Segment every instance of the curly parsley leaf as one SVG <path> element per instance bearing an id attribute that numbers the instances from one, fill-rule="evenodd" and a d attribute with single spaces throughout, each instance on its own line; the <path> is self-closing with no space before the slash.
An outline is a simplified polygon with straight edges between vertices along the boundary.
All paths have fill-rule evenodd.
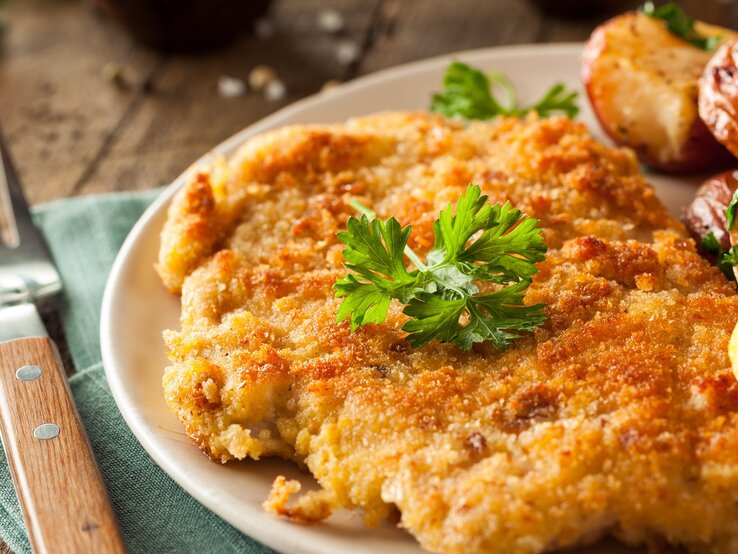
<path id="1" fill-rule="evenodd" d="M 503 349 L 522 332 L 529 331 L 544 323 L 543 305 L 524 305 L 524 294 L 537 270 L 535 264 L 545 258 L 546 249 L 537 220 L 528 217 L 509 205 L 490 205 L 478 186 L 470 185 L 454 207 L 450 205 L 441 211 L 434 225 L 435 242 L 424 263 L 407 245 L 412 227 L 402 227 L 393 217 L 385 221 L 370 218 L 371 211 L 362 208 L 362 218 L 349 218 L 346 231 L 338 234 L 338 239 L 346 245 L 344 252 L 345 266 L 352 272 L 334 284 L 335 296 L 343 299 L 337 314 L 338 323 L 349 317 L 352 330 L 369 323 L 380 323 L 385 320 L 391 301 L 396 300 L 405 305 L 403 312 L 411 318 L 403 327 L 413 347 L 420 347 L 433 340 L 453 343 L 467 351 L 475 343 L 490 341 L 499 349 Z M 502 286 L 492 293 L 480 294 L 479 284 L 484 281 Z M 403 258 L 408 257 L 415 267 L 409 270 Z"/>
<path id="2" fill-rule="evenodd" d="M 430 110 L 448 117 L 457 116 L 466 119 L 472 119 L 487 120 L 509 112 L 509 108 L 505 108 L 491 95 L 490 80 L 485 74 L 460 62 L 453 62 L 448 67 L 443 79 L 444 92 L 432 94 Z"/>
<path id="3" fill-rule="evenodd" d="M 524 293 L 531 281 L 523 280 L 490 294 L 447 299 L 436 295 L 423 295 L 415 299 L 405 308 L 404 313 L 412 318 L 402 329 L 409 332 L 408 339 L 413 347 L 421 347 L 433 340 L 453 343 L 465 350 L 470 349 L 474 343 L 489 341 L 498 349 L 503 350 L 509 346 L 510 342 L 518 338 L 518 334 L 510 331 L 529 331 L 544 323 L 543 305 L 524 306 L 523 301 Z M 464 325 L 459 324 L 462 318 L 469 319 Z"/>
<path id="4" fill-rule="evenodd" d="M 569 90 L 561 83 L 554 84 L 539 101 L 528 107 L 523 107 L 519 105 L 515 88 L 507 77 L 499 71 L 485 74 L 479 70 L 459 61 L 449 64 L 443 79 L 443 92 L 432 94 L 430 110 L 448 117 L 459 117 L 465 119 L 488 120 L 501 115 L 512 116 L 521 116 L 535 110 L 544 118 L 559 112 L 570 118 L 575 117 L 580 112 L 576 102 L 579 92 Z M 499 98 L 501 92 L 505 100 Z"/>
<path id="5" fill-rule="evenodd" d="M 724 253 L 722 259 L 723 263 L 728 264 L 732 267 L 734 266 L 738 266 L 738 246 L 732 246 L 728 251 Z"/>
<path id="6" fill-rule="evenodd" d="M 718 268 L 724 273 L 729 280 L 736 281 L 735 267 L 738 266 L 738 246 L 733 246 L 726 252 L 721 252 L 718 257 L 717 264 Z"/>
<path id="7" fill-rule="evenodd" d="M 385 222 L 378 219 L 370 220 L 365 214 L 360 219 L 350 218 L 347 224 L 347 231 L 338 233 L 338 237 L 347 247 L 343 250 L 344 266 L 356 273 L 337 281 L 334 287 L 337 295 L 346 297 L 338 312 L 339 321 L 350 315 L 351 331 L 367 323 L 379 323 L 385 321 L 391 298 L 405 298 L 404 293 L 411 288 L 417 279 L 408 272 L 404 262 L 403 255 L 410 232 L 410 227 L 401 228 L 396 219 L 391 218 Z"/>
<path id="8" fill-rule="evenodd" d="M 567 90 L 564 84 L 560 83 L 555 83 L 547 92 L 543 98 L 526 111 L 534 110 L 544 117 L 547 117 L 557 112 L 561 112 L 569 118 L 574 118 L 578 114 L 579 109 L 576 103 L 579 92 Z"/>
<path id="9" fill-rule="evenodd" d="M 696 47 L 706 51 L 713 51 L 718 45 L 722 37 L 715 35 L 706 37 L 697 32 L 694 27 L 694 20 L 685 14 L 678 5 L 672 2 L 656 7 L 653 2 L 648 1 L 642 6 L 641 11 L 645 14 L 651 17 L 663 20 L 670 32 Z"/>
<path id="10" fill-rule="evenodd" d="M 701 239 L 700 245 L 705 251 L 711 254 L 717 254 L 721 251 L 721 247 L 717 239 L 712 231 L 711 231 Z"/>

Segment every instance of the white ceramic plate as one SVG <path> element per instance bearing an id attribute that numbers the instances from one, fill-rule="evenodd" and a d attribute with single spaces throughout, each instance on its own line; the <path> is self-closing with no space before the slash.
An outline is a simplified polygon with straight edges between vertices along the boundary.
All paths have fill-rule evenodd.
<path id="1" fill-rule="evenodd" d="M 321 554 L 391 552 L 398 554 L 422 552 L 415 540 L 401 530 L 389 526 L 367 530 L 359 515 L 344 511 L 333 515 L 325 524 L 309 527 L 290 524 L 264 512 L 261 506 L 277 473 L 310 481 L 289 464 L 275 459 L 224 465 L 210 462 L 185 436 L 178 421 L 166 409 L 161 387 L 162 369 L 167 365 L 161 335 L 163 329 L 178 327 L 179 299 L 167 294 L 151 268 L 157 253 L 160 232 L 169 200 L 185 178 L 181 175 L 136 224 L 123 246 L 112 269 L 103 300 L 101 322 L 102 354 L 110 387 L 123 417 L 148 453 L 179 484 L 208 508 L 247 534 L 276 549 L 289 554 Z M 431 92 L 438 90 L 446 65 L 455 58 L 485 69 L 503 71 L 514 81 L 523 102 L 540 97 L 556 80 L 580 90 L 579 67 L 580 44 L 490 48 L 450 55 L 382 71 L 301 101 L 245 129 L 213 150 L 227 156 L 252 135 L 287 124 L 327 123 L 384 110 L 414 110 L 427 108 Z M 651 176 L 659 195 L 676 215 L 694 194 L 695 180 Z M 580 118 L 588 124 L 595 135 L 602 134 L 582 93 Z M 589 553 L 634 552 L 605 543 L 585 549 Z"/>

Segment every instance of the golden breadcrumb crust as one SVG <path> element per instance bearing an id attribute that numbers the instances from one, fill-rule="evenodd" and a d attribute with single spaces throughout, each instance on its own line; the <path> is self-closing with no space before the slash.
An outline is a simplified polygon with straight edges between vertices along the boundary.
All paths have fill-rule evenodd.
<path id="1" fill-rule="evenodd" d="M 216 461 L 277 455 L 305 466 L 323 487 L 286 505 L 297 484 L 278 479 L 268 508 L 299 521 L 320 520 L 336 507 L 361 508 L 369 526 L 400 512 L 402 525 L 429 551 L 455 553 L 539 553 L 595 540 L 608 532 L 631 544 L 680 544 L 693 553 L 734 554 L 738 551 L 738 385 L 730 370 L 726 345 L 738 315 L 735 287 L 696 253 L 694 242 L 658 201 L 629 150 L 607 148 L 592 139 L 583 124 L 560 119 L 461 124 L 423 113 L 385 113 L 336 125 L 286 128 L 249 140 L 232 159 L 195 174 L 174 200 L 163 232 L 159 270 L 166 287 L 182 294 L 181 330 L 165 332 L 171 364 L 164 377 L 165 398 L 197 445 Z M 394 306 L 385 324 L 369 325 L 351 334 L 347 324 L 335 324 L 337 306 L 331 287 L 344 272 L 337 234 L 353 211 L 347 202 L 355 197 L 379 214 L 413 226 L 410 247 L 422 254 L 432 246 L 432 223 L 440 209 L 457 199 L 468 183 L 478 184 L 494 203 L 507 200 L 541 222 L 549 252 L 526 296 L 527 303 L 546 303 L 547 324 L 502 353 L 487 344 L 468 352 L 437 342 L 415 351 L 403 340 L 401 307 Z"/>

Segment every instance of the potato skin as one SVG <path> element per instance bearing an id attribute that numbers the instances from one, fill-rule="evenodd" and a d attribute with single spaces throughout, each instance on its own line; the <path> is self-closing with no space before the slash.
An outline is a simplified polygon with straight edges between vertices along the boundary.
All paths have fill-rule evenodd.
<path id="1" fill-rule="evenodd" d="M 699 112 L 700 116 L 717 140 L 723 144 L 734 155 L 738 156 L 738 68 L 736 64 L 737 54 L 735 50 L 737 40 L 733 39 L 723 44 L 709 61 L 699 81 Z"/>
<path id="2" fill-rule="evenodd" d="M 595 29 L 585 47 L 582 58 L 582 79 L 594 112 L 606 134 L 617 144 L 633 148 L 643 163 L 665 172 L 684 173 L 714 170 L 728 164 L 733 158 L 727 150 L 717 142 L 697 114 L 698 78 L 712 54 L 693 46 L 670 33 L 662 22 L 637 12 L 629 12 L 611 19 Z M 735 36 L 734 32 L 697 23 L 697 29 L 707 35 Z"/>
<path id="3" fill-rule="evenodd" d="M 690 174 L 723 169 L 730 166 L 736 161 L 734 155 L 719 143 L 702 120 L 698 117 L 692 121 L 688 137 L 675 161 L 664 162 L 649 157 L 647 153 L 639 157 L 643 163 L 665 173 L 678 174 Z M 637 155 L 640 148 L 635 148 Z"/>
<path id="4" fill-rule="evenodd" d="M 706 180 L 698 190 L 694 199 L 683 216 L 683 220 L 689 232 L 699 246 L 703 238 L 712 232 L 723 250 L 728 251 L 735 242 L 737 237 L 727 231 L 726 210 L 734 193 L 738 188 L 738 172 L 733 170 L 716 175 Z M 702 254 L 714 261 L 714 253 L 707 252 L 700 248 Z"/>

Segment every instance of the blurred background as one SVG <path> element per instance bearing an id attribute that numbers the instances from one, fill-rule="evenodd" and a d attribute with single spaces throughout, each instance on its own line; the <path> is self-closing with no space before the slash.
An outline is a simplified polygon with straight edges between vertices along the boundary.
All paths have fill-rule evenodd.
<path id="1" fill-rule="evenodd" d="M 102 191 L 146 189 L 166 184 L 211 147 L 246 126 L 293 101 L 379 69 L 432 56 L 467 49 L 512 44 L 586 40 L 593 27 L 610 16 L 640 4 L 623 0 L 212 0 L 5 0 L 0 6 L 0 118 L 32 203 Z M 728 0 L 692 0 L 679 2 L 692 17 L 738 29 L 738 5 Z"/>

